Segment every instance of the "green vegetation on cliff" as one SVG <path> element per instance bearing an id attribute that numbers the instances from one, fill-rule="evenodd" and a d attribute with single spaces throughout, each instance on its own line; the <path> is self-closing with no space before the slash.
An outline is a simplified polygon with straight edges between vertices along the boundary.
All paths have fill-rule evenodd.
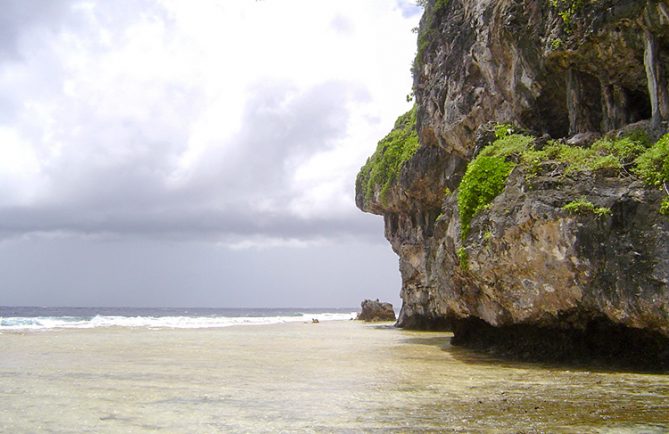
<path id="1" fill-rule="evenodd" d="M 657 141 L 654 145 L 638 156 L 637 161 L 637 166 L 635 171 L 641 179 L 642 179 L 649 185 L 659 187 L 663 184 L 669 182 L 669 133 Z"/>
<path id="2" fill-rule="evenodd" d="M 468 255 L 468 254 L 465 247 L 461 246 L 456 250 L 456 254 L 458 258 L 460 267 L 462 271 L 469 271 L 468 260 L 469 260 Z"/>
<path id="3" fill-rule="evenodd" d="M 618 173 L 622 172 L 632 165 L 637 157 L 646 150 L 648 143 L 646 136 L 630 136 L 614 139 L 602 138 L 588 148 L 578 147 L 555 141 L 550 142 L 541 150 L 529 149 L 522 153 L 521 158 L 523 162 L 528 168 L 530 173 L 535 173 L 539 171 L 542 165 L 553 165 L 557 167 L 562 166 L 562 173 L 566 176 L 574 173 L 606 171 Z"/>
<path id="4" fill-rule="evenodd" d="M 669 187 L 666 186 L 669 181 L 669 134 L 666 134 L 651 147 L 637 157 L 635 171 L 638 176 L 651 186 L 663 188 L 667 195 L 661 204 L 660 211 L 663 215 L 669 215 Z"/>
<path id="5" fill-rule="evenodd" d="M 517 163 L 509 160 L 510 156 L 525 151 L 533 141 L 533 137 L 517 134 L 505 134 L 497 132 L 498 139 L 491 145 L 487 147 L 473 160 L 469 164 L 458 190 L 458 208 L 460 221 L 461 237 L 464 241 L 469 233 L 471 221 L 475 215 L 487 207 L 497 195 L 503 191 L 509 175 Z"/>
<path id="6" fill-rule="evenodd" d="M 445 9 L 448 4 L 448 0 L 435 0 L 432 6 L 429 0 L 419 0 L 417 3 L 425 9 L 420 28 L 418 29 L 417 46 L 417 52 L 414 60 L 413 67 L 414 72 L 420 67 L 424 53 L 430 44 L 435 38 L 437 21 L 434 19 Z"/>
<path id="7" fill-rule="evenodd" d="M 484 209 L 491 203 L 493 199 L 503 191 L 508 177 L 512 170 L 517 165 L 511 161 L 507 161 L 502 157 L 491 157 L 479 156 L 469 165 L 461 183 L 458 196 L 458 205 L 461 227 L 461 233 L 463 240 L 468 235 L 472 218 L 479 212 Z"/>
<path id="8" fill-rule="evenodd" d="M 589 172 L 607 172 L 612 174 L 629 175 L 628 169 L 633 168 L 639 156 L 646 152 L 651 142 L 644 132 L 633 132 L 619 138 L 603 138 L 597 141 L 589 147 L 572 146 L 558 141 L 550 141 L 540 150 L 529 148 L 518 156 L 526 168 L 528 174 L 537 174 L 543 168 L 552 167 L 559 170 L 564 177 L 571 174 Z"/>
<path id="9" fill-rule="evenodd" d="M 357 177 L 357 183 L 362 192 L 366 201 L 372 199 L 376 188 L 380 188 L 380 200 L 385 202 L 390 186 L 398 177 L 402 167 L 415 153 L 419 146 L 418 135 L 416 129 L 416 106 L 396 120 L 393 130 L 378 143 L 376 150 L 361 169 Z"/>
<path id="10" fill-rule="evenodd" d="M 579 11 L 581 11 L 588 2 L 588 0 L 549 0 L 550 6 L 557 10 L 560 17 L 563 22 L 565 31 L 570 32 L 571 30 L 573 18 Z"/>
<path id="11" fill-rule="evenodd" d="M 559 174 L 564 177 L 579 173 L 602 173 L 610 175 L 629 176 L 633 173 L 637 175 L 649 185 L 666 188 L 669 178 L 669 133 L 652 146 L 649 137 L 642 131 L 634 131 L 620 138 L 602 138 L 588 148 L 573 146 L 557 141 L 549 141 L 540 149 L 535 149 L 535 139 L 531 136 L 514 133 L 513 125 L 501 124 L 495 130 L 497 139 L 491 144 L 483 149 L 477 157 L 470 162 L 458 190 L 458 206 L 460 221 L 460 234 L 463 241 L 469 235 L 472 220 L 478 213 L 487 208 L 497 195 L 504 190 L 508 177 L 515 166 L 520 165 L 528 179 L 541 174 Z M 583 198 L 572 201 L 564 206 L 563 210 L 572 214 L 582 214 L 589 213 L 601 216 L 610 214 L 609 208 L 597 207 Z M 669 197 L 663 201 L 659 212 L 669 214 Z"/>
<path id="12" fill-rule="evenodd" d="M 577 199 L 568 203 L 562 207 L 563 210 L 571 214 L 578 214 L 582 215 L 589 214 L 593 214 L 597 216 L 603 216 L 612 214 L 610 208 L 602 207 L 598 207 L 584 197 L 581 197 Z"/>

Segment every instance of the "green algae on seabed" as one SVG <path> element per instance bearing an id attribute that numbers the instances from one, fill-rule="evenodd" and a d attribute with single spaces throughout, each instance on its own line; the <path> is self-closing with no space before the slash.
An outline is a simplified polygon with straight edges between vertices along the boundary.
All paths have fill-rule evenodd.
<path id="1" fill-rule="evenodd" d="M 0 334 L 0 432 L 68 431 L 135 432 L 162 430 L 169 432 L 254 432 L 263 431 L 388 432 L 444 431 L 467 432 L 665 432 L 669 430 L 669 376 L 502 362 L 465 349 L 450 347 L 448 333 L 414 332 L 368 325 L 351 321 L 191 330 L 99 329 Z"/>

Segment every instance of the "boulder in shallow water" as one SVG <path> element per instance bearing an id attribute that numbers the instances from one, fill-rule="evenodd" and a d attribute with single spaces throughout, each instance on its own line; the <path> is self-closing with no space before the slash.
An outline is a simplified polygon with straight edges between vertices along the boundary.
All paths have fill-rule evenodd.
<path id="1" fill-rule="evenodd" d="M 381 302 L 378 300 L 364 300 L 361 304 L 362 310 L 357 319 L 367 321 L 395 321 L 396 319 L 395 313 L 391 303 Z"/>

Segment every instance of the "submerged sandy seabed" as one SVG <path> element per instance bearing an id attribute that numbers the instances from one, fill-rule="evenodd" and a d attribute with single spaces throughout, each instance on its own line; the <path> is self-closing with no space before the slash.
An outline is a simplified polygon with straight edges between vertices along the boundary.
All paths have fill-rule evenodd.
<path id="1" fill-rule="evenodd" d="M 304 323 L 189 330 L 111 328 L 2 333 L 0 337 L 0 432 L 135 432 L 161 430 L 169 432 L 304 431 L 471 431 L 658 432 L 669 432 L 669 376 L 618 372 L 595 372 L 584 369 L 508 363 L 492 360 L 468 351 L 450 347 L 448 333 L 410 332 L 352 321 L 335 321 L 316 324 Z"/>

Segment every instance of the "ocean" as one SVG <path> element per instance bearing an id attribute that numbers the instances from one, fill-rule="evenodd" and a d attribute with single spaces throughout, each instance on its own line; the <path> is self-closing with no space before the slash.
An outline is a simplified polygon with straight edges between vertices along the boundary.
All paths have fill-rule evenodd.
<path id="1" fill-rule="evenodd" d="M 259 308 L 252 309 L 244 308 L 147 308 L 125 307 L 0 307 L 0 333 L 4 330 L 86 329 L 102 327 L 161 328 L 195 329 L 204 328 L 216 328 L 240 325 L 256 325 L 311 321 L 315 319 L 322 321 L 355 319 L 357 315 L 355 308 Z"/>
<path id="2" fill-rule="evenodd" d="M 208 309 L 67 309 L 3 308 L 0 336 L 0 432 L 22 433 L 133 432 L 205 433 L 232 432 L 508 432 L 653 433 L 669 432 L 669 379 L 668 375 L 510 362 L 449 345 L 451 333 L 406 331 L 393 328 L 390 323 L 374 324 L 351 321 L 349 309 L 228 310 Z"/>

